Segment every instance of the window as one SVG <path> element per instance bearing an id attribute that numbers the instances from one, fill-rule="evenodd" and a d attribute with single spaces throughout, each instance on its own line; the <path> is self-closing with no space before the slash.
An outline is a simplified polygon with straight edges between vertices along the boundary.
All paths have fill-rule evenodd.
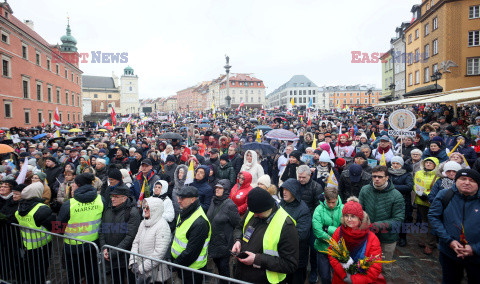
<path id="1" fill-rule="evenodd" d="M 375 98 L 372 98 L 372 104 L 375 103 Z"/>
<path id="2" fill-rule="evenodd" d="M 25 109 L 25 124 L 30 124 L 30 111 L 29 109 Z"/>
<path id="3" fill-rule="evenodd" d="M 432 54 L 434 55 L 438 54 L 438 39 L 435 39 L 433 42 L 433 47 Z"/>
<path id="4" fill-rule="evenodd" d="M 72 119 L 74 123 L 75 121 L 75 113 L 72 113 Z"/>
<path id="5" fill-rule="evenodd" d="M 469 34 L 469 39 L 468 46 L 480 46 L 480 30 L 476 30 L 478 31 L 470 31 Z"/>
<path id="6" fill-rule="evenodd" d="M 258 101 L 260 104 L 261 100 L 261 97 L 258 97 Z"/>
<path id="7" fill-rule="evenodd" d="M 26 45 L 24 44 L 22 44 L 22 57 L 23 59 L 27 59 L 28 61 L 28 49 Z"/>
<path id="8" fill-rule="evenodd" d="M 421 50 L 417 49 L 415 51 L 415 62 L 418 62 L 420 58 L 420 51 Z"/>
<path id="9" fill-rule="evenodd" d="M 63 121 L 63 113 L 61 112 L 59 112 L 59 115 L 60 121 Z"/>
<path id="10" fill-rule="evenodd" d="M 437 72 L 438 70 L 438 64 L 434 64 L 432 67 L 432 74 Z"/>
<path id="11" fill-rule="evenodd" d="M 235 84 L 234 80 L 233 82 L 232 80 L 231 85 L 234 86 Z"/>
<path id="12" fill-rule="evenodd" d="M 80 106 L 80 94 L 77 94 L 77 106 Z"/>
<path id="13" fill-rule="evenodd" d="M 411 33 L 408 37 L 408 42 L 409 44 L 412 43 L 412 35 Z"/>
<path id="14" fill-rule="evenodd" d="M 425 26 L 425 36 L 429 35 L 430 31 L 429 27 L 429 23 L 428 22 Z"/>
<path id="15" fill-rule="evenodd" d="M 429 67 L 426 67 L 424 70 L 424 82 L 426 83 L 430 82 L 430 71 Z"/>
<path id="16" fill-rule="evenodd" d="M 7 44 L 9 44 L 9 36 L 6 32 L 2 31 L 1 32 L 1 41 Z"/>
<path id="17" fill-rule="evenodd" d="M 468 58 L 467 61 L 467 75 L 480 75 L 480 57 L 476 57 L 478 58 Z"/>
<path id="18" fill-rule="evenodd" d="M 251 101 L 253 104 L 254 99 L 255 98 L 251 97 Z"/>
<path id="19" fill-rule="evenodd" d="M 98 98 L 98 94 L 94 94 L 94 98 Z"/>
<path id="20" fill-rule="evenodd" d="M 43 123 L 43 111 L 39 110 L 38 111 L 38 123 L 41 123 L 39 124 Z"/>
<path id="21" fill-rule="evenodd" d="M 294 98 L 294 103 L 297 103 L 297 98 Z"/>
<path id="22" fill-rule="evenodd" d="M 243 90 L 240 90 L 240 94 L 243 94 Z"/>
<path id="23" fill-rule="evenodd" d="M 52 88 L 53 87 L 49 86 L 47 88 L 47 100 L 48 102 L 52 102 Z"/>
<path id="24" fill-rule="evenodd" d="M 253 94 L 253 90 L 252 89 L 250 93 Z"/>
<path id="25" fill-rule="evenodd" d="M 41 83 L 37 83 L 37 87 L 36 85 L 37 89 L 36 87 L 37 100 L 41 101 L 42 99 L 42 85 Z"/>
<path id="26" fill-rule="evenodd" d="M 420 82 L 420 71 L 418 70 L 416 71 L 415 72 L 415 84 L 419 84 Z"/>
<path id="27" fill-rule="evenodd" d="M 80 113 L 78 113 L 78 121 L 81 122 Z"/>
<path id="28" fill-rule="evenodd" d="M 430 8 L 430 5 L 428 3 L 426 6 L 427 12 Z"/>
<path id="29" fill-rule="evenodd" d="M 71 98 L 71 102 L 72 106 L 75 106 L 75 97 L 74 93 L 72 93 Z"/>
<path id="30" fill-rule="evenodd" d="M 353 104 L 353 100 L 354 99 L 350 98 L 350 104 Z"/>
<path id="31" fill-rule="evenodd" d="M 475 19 L 480 18 L 480 5 L 476 5 L 478 6 L 473 6 L 469 7 L 469 19 Z"/>
<path id="32" fill-rule="evenodd" d="M 68 105 L 69 103 L 69 95 L 67 91 L 65 94 L 65 104 Z"/>
<path id="33" fill-rule="evenodd" d="M 74 75 L 72 71 L 71 76 L 71 81 L 74 82 Z"/>
<path id="34" fill-rule="evenodd" d="M 52 121 L 53 115 L 52 111 L 49 111 L 48 118 L 49 116 L 49 120 L 47 121 Z"/>
<path id="35" fill-rule="evenodd" d="M 56 96 L 56 103 L 59 104 L 61 103 L 60 96 L 60 89 L 57 89 Z"/>
<path id="36" fill-rule="evenodd" d="M 67 112 L 67 121 L 70 122 L 70 114 L 71 113 Z"/>
<path id="37" fill-rule="evenodd" d="M 365 99 L 364 103 L 367 104 L 368 104 L 368 98 L 365 98 Z"/>
<path id="38" fill-rule="evenodd" d="M 59 66 L 60 65 L 56 64 L 56 73 L 58 76 L 59 72 Z"/>
<path id="39" fill-rule="evenodd" d="M 39 52 L 36 52 L 36 65 L 40 66 L 41 64 L 41 56 Z"/>
<path id="40" fill-rule="evenodd" d="M 258 90 L 258 94 L 261 94 L 261 90 Z M 290 90 L 290 92 L 291 92 L 291 91 Z"/>
<path id="41" fill-rule="evenodd" d="M 413 85 L 413 74 L 411 73 L 409 73 L 409 81 L 408 82 L 409 86 Z"/>
<path id="42" fill-rule="evenodd" d="M 4 101 L 5 118 L 12 118 L 12 102 L 10 101 Z"/>
<path id="43" fill-rule="evenodd" d="M 29 88 L 29 83 L 28 79 L 23 79 L 22 83 L 23 85 L 23 97 L 26 98 L 30 98 L 29 91 L 30 91 Z"/>
<path id="44" fill-rule="evenodd" d="M 435 17 L 433 20 L 433 30 L 439 29 L 438 28 L 438 17 Z"/>
<path id="45" fill-rule="evenodd" d="M 415 39 L 418 39 L 419 37 L 419 29 L 415 30 Z"/>
<path id="46" fill-rule="evenodd" d="M 232 90 L 232 94 L 235 94 L 235 90 Z"/>
<path id="47" fill-rule="evenodd" d="M 257 86 L 261 86 L 261 83 L 259 82 L 257 82 Z"/>
<path id="48" fill-rule="evenodd" d="M 424 51 L 424 59 L 425 59 L 429 58 L 430 48 L 429 44 L 427 44 L 426 46 L 425 44 Z"/>
<path id="49" fill-rule="evenodd" d="M 112 97 L 112 95 L 110 94 L 108 94 L 108 98 L 111 99 Z"/>
<path id="50" fill-rule="evenodd" d="M 11 77 L 10 69 L 10 59 L 4 56 L 2 56 L 2 75 L 5 77 Z"/>
<path id="51" fill-rule="evenodd" d="M 65 78 L 68 79 L 68 71 L 69 70 L 65 69 Z"/>

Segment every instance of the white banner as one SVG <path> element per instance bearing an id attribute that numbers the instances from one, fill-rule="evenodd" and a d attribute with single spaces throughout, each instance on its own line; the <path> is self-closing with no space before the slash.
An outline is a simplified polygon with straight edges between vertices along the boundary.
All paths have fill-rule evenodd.
<path id="1" fill-rule="evenodd" d="M 389 136 L 416 136 L 416 132 L 414 131 L 410 131 L 394 130 L 389 130 L 388 133 Z"/>

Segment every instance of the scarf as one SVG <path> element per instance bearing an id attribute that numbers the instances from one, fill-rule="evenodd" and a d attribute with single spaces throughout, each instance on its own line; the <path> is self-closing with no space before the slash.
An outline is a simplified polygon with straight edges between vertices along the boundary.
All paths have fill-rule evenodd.
<path id="1" fill-rule="evenodd" d="M 353 258 L 362 248 L 364 244 L 367 240 L 368 238 L 369 228 L 363 229 L 364 230 L 358 229 L 353 229 L 347 226 L 341 225 L 340 229 L 339 236 L 344 238 L 346 246 L 352 257 Z"/>
<path id="2" fill-rule="evenodd" d="M 406 173 L 406 169 L 400 168 L 401 169 L 397 169 L 389 168 L 388 171 L 391 174 L 396 176 L 400 176 Z"/>
<path id="3" fill-rule="evenodd" d="M 4 200 L 8 200 L 9 198 L 13 196 L 13 192 L 12 192 L 6 196 L 0 195 L 0 197 L 4 199 Z"/>
<path id="4" fill-rule="evenodd" d="M 148 182 L 154 175 L 156 173 L 152 170 L 146 177 L 146 178 Z M 143 181 L 143 173 L 140 172 L 139 176 L 138 174 L 137 176 L 137 180 L 140 181 L 138 182 Z"/>
<path id="5" fill-rule="evenodd" d="M 377 151 L 378 151 L 379 154 L 384 154 L 385 152 L 385 154 L 390 150 L 391 146 L 389 144 L 388 146 L 384 148 L 382 147 L 378 147 Z"/>
<path id="6" fill-rule="evenodd" d="M 376 186 L 372 183 L 374 188 L 377 190 L 383 190 L 388 186 L 389 182 L 388 181 L 383 185 L 378 187 Z"/>
<path id="7" fill-rule="evenodd" d="M 327 179 L 330 172 L 328 165 L 324 167 L 320 165 L 317 165 L 317 179 L 319 179 L 323 181 Z"/>
<path id="8" fill-rule="evenodd" d="M 441 185 L 443 189 L 447 189 L 451 188 L 454 184 L 454 180 L 452 180 L 448 178 L 442 178 L 441 181 Z"/>

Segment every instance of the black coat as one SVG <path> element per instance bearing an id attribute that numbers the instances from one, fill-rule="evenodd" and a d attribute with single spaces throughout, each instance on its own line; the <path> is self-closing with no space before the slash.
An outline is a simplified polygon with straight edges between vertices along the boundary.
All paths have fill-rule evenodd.
<path id="1" fill-rule="evenodd" d="M 320 200 L 323 196 L 322 194 L 324 191 L 323 187 L 318 182 L 314 181 L 311 177 L 308 183 L 304 185 L 301 185 L 301 198 L 306 204 L 310 210 L 312 216 L 314 211 L 319 204 Z"/>
<path id="2" fill-rule="evenodd" d="M 238 176 L 239 172 L 240 173 L 242 165 L 243 165 L 243 157 L 240 156 L 240 154 L 236 153 L 230 161 L 235 171 L 235 176 Z"/>
<path id="3" fill-rule="evenodd" d="M 56 181 L 57 178 L 63 173 L 64 169 L 63 167 L 57 164 L 56 163 L 55 167 L 51 168 L 46 167 L 45 172 L 46 176 L 46 180 L 48 183 L 48 185 L 53 185 Z"/>
<path id="4" fill-rule="evenodd" d="M 236 182 L 236 177 L 235 170 L 229 161 L 225 166 L 221 166 L 221 165 L 217 168 L 216 175 L 216 176 L 219 180 L 224 179 L 230 180 L 229 181 L 231 185 L 234 185 Z"/>
<path id="5" fill-rule="evenodd" d="M 139 160 L 135 159 L 130 162 L 130 171 L 132 175 L 133 176 L 137 174 L 139 170 L 141 163 L 142 159 Z"/>
<path id="6" fill-rule="evenodd" d="M 354 184 L 350 179 L 350 175 L 349 170 L 344 170 L 340 176 L 339 183 L 339 194 L 343 203 L 347 202 L 348 197 L 353 196 L 359 197 L 359 194 L 362 187 L 370 183 L 371 179 L 371 174 L 364 171 L 362 171 L 362 175 L 360 181 Z"/>

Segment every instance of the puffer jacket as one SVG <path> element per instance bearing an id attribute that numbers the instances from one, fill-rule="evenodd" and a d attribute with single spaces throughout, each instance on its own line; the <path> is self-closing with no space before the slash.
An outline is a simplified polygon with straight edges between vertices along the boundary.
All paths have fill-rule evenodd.
<path id="1" fill-rule="evenodd" d="M 232 165 L 231 162 L 226 162 L 228 163 L 224 166 L 219 165 L 217 169 L 216 176 L 216 178 L 220 180 L 224 179 L 228 179 L 229 180 L 231 185 L 235 184 L 236 180 L 236 177 L 235 170 Z"/>
<path id="2" fill-rule="evenodd" d="M 243 216 L 247 210 L 247 198 L 248 194 L 252 188 L 251 183 L 252 178 L 250 173 L 245 171 L 239 172 L 242 173 L 244 177 L 244 181 L 242 185 L 239 184 L 237 179 L 237 183 L 232 187 L 229 197 L 236 205 L 238 209 L 240 216 Z"/>
<path id="3" fill-rule="evenodd" d="M 363 187 L 360 192 L 359 197 L 360 203 L 365 212 L 369 215 L 373 229 L 381 243 L 392 243 L 397 241 L 400 234 L 391 232 L 393 227 L 398 227 L 404 221 L 405 213 L 405 202 L 401 193 L 397 190 L 395 188 L 392 182 L 388 179 L 388 184 L 386 188 L 382 190 L 375 189 L 373 182 Z"/>
<path id="4" fill-rule="evenodd" d="M 339 196 L 335 208 L 330 210 L 325 200 L 317 206 L 313 215 L 312 225 L 313 227 L 313 232 L 315 236 L 315 248 L 318 252 L 328 250 L 329 244 L 325 241 L 332 237 L 337 228 L 341 225 L 341 220 L 343 207 L 342 200 Z"/>
<path id="5" fill-rule="evenodd" d="M 141 222 L 134 240 L 132 246 L 131 252 L 147 256 L 155 259 L 159 259 L 163 260 L 167 252 L 170 248 L 171 232 L 168 224 L 162 216 L 164 206 L 163 201 L 159 198 L 150 197 L 145 199 L 150 209 L 150 219 L 145 219 Z M 171 276 L 170 271 L 166 265 L 160 265 L 157 263 L 150 261 L 146 261 L 139 257 L 131 255 L 129 261 L 129 267 L 131 268 L 134 263 L 138 264 L 139 271 L 146 276 L 152 276 L 153 280 L 160 282 L 168 280 Z"/>
<path id="6" fill-rule="evenodd" d="M 438 178 L 436 174 L 436 170 L 440 161 L 434 157 L 429 157 L 422 161 L 421 166 L 421 170 L 416 173 L 414 179 L 414 191 L 423 191 L 425 196 L 427 196 L 427 200 L 422 200 L 417 192 L 415 199 L 415 204 L 427 206 L 431 206 L 428 200 L 428 196 L 433 186 Z M 425 171 L 424 168 L 425 162 L 429 160 L 432 161 L 436 164 L 436 168 L 430 171 Z"/>
<path id="7" fill-rule="evenodd" d="M 164 208 L 162 216 L 169 224 L 171 228 L 171 229 L 175 227 L 175 212 L 172 200 L 168 197 L 168 185 L 167 181 L 163 180 L 159 180 L 154 184 L 154 188 L 157 183 L 160 183 L 162 186 L 161 192 L 158 195 L 154 193 L 153 197 L 156 197 L 162 199 L 164 203 Z"/>
<path id="8" fill-rule="evenodd" d="M 210 167 L 208 166 L 201 165 L 196 169 L 203 169 L 205 173 L 205 177 L 201 180 L 197 180 L 195 179 L 193 183 L 191 185 L 198 189 L 199 197 L 198 197 L 200 204 L 205 212 L 207 212 L 211 202 L 211 200 L 213 196 L 213 190 L 209 184 L 208 181 L 210 171 Z"/>
<path id="9" fill-rule="evenodd" d="M 302 199 L 302 194 L 300 190 L 300 184 L 298 180 L 290 178 L 283 183 L 281 187 L 291 192 L 291 193 L 296 199 L 291 202 L 287 202 L 282 199 L 279 205 L 296 221 L 296 226 L 299 238 L 299 262 L 298 267 L 303 268 L 307 266 L 308 262 L 308 255 L 309 247 L 308 242 L 312 221 L 310 210 L 306 204 Z"/>
<path id="10" fill-rule="evenodd" d="M 474 148 L 467 146 L 462 146 L 464 147 L 459 146 L 456 150 L 456 152 L 458 152 L 462 154 L 464 156 L 470 167 L 473 167 L 477 158 L 477 155 L 474 149 Z"/>
<path id="11" fill-rule="evenodd" d="M 188 167 L 184 165 L 178 165 L 175 171 L 174 176 L 174 187 L 172 193 L 172 200 L 175 212 L 175 217 L 179 215 L 180 209 L 177 198 L 177 194 L 179 190 L 183 187 L 185 182 L 187 173 L 188 171 Z M 183 176 L 180 180 L 178 177 L 181 170 L 183 171 Z"/>
<path id="12" fill-rule="evenodd" d="M 214 196 L 211 204 L 207 213 L 207 216 L 211 225 L 211 236 L 208 248 L 208 256 L 212 258 L 221 258 L 230 256 L 230 251 L 233 245 L 233 232 L 235 228 L 240 222 L 241 219 L 237 207 L 229 197 L 230 191 L 230 183 L 228 179 L 223 179 L 218 181 L 219 184 L 222 184 L 224 189 L 223 196 Z"/>
<path id="13" fill-rule="evenodd" d="M 368 185 L 372 179 L 370 173 L 362 171 L 360 182 L 354 183 L 350 180 L 350 175 L 349 170 L 344 170 L 340 176 L 338 188 L 339 190 L 339 195 L 344 203 L 349 197 L 353 196 L 358 197 L 361 190 L 363 186 Z"/>
<path id="14" fill-rule="evenodd" d="M 309 182 L 304 185 L 300 185 L 301 195 L 302 195 L 302 199 L 306 204 L 309 208 L 312 215 L 319 203 L 321 198 L 322 198 L 322 194 L 324 191 L 323 187 L 317 182 L 313 180 L 313 176 L 312 178 L 311 176 Z"/>
<path id="15" fill-rule="evenodd" d="M 438 150 L 440 151 L 434 155 L 431 152 L 429 148 L 428 148 L 423 152 L 422 156 L 422 160 L 424 160 L 429 157 L 433 157 L 438 159 L 439 162 L 436 163 L 438 167 L 438 164 L 444 162 L 448 160 L 448 156 L 445 149 Z"/>

